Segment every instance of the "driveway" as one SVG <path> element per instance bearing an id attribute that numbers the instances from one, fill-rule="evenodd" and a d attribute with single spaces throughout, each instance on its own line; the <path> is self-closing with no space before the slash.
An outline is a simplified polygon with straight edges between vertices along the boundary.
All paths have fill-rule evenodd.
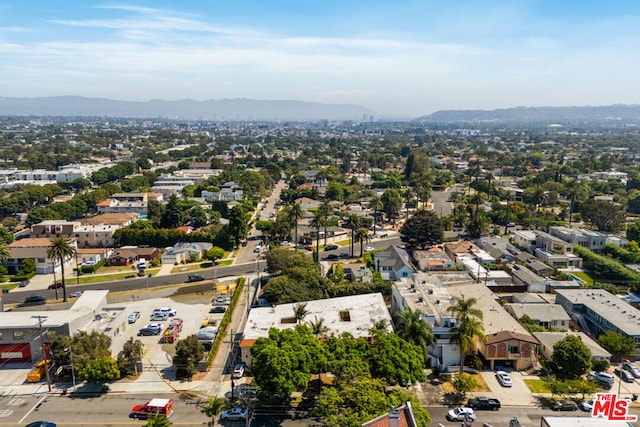
<path id="1" fill-rule="evenodd" d="M 524 381 L 525 377 L 520 372 L 516 371 L 508 372 L 513 383 L 512 387 L 502 387 L 495 377 L 495 372 L 491 371 L 482 371 L 481 374 L 491 391 L 490 393 L 473 393 L 477 395 L 487 394 L 485 395 L 499 399 L 503 405 L 512 406 L 528 406 L 537 405 L 537 401 L 534 397 Z"/>

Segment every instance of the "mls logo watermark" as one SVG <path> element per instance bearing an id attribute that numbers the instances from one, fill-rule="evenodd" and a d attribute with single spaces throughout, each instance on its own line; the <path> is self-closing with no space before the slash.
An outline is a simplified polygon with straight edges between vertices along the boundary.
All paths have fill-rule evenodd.
<path id="1" fill-rule="evenodd" d="M 630 401 L 623 399 L 618 399 L 618 396 L 614 393 L 597 393 L 593 405 L 591 417 L 603 417 L 610 421 L 630 421 L 634 422 L 637 421 L 637 416 L 628 414 L 628 412 Z"/>

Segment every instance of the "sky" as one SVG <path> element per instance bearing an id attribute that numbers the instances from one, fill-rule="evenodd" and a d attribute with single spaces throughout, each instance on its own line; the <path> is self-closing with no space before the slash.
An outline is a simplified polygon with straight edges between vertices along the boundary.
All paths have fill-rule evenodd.
<path id="1" fill-rule="evenodd" d="M 377 117 L 415 117 L 445 109 L 491 109 L 521 106 L 551 106 L 640 104 L 640 2 L 613 0 L 392 0 L 239 0 L 102 2 L 94 0 L 18 0 L 0 2 L 0 97 L 34 97 L 72 95 L 136 101 L 193 99 L 198 100 L 241 98 L 268 100 L 295 100 L 339 104 L 357 104 L 375 111 Z"/>

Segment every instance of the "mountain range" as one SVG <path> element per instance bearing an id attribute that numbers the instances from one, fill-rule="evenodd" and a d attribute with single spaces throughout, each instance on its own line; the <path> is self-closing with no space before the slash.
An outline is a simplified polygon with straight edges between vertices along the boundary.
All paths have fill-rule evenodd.
<path id="1" fill-rule="evenodd" d="M 255 120 L 272 121 L 289 120 L 296 121 L 319 120 L 362 120 L 376 114 L 371 110 L 357 105 L 347 104 L 326 104 L 313 102 L 239 99 L 229 99 L 198 101 L 189 99 L 172 101 L 157 100 L 143 101 L 124 101 L 73 96 L 61 96 L 57 97 L 21 98 L 0 97 L 0 115 L 11 116 L 67 116 L 90 117 L 151 118 L 204 120 L 219 120 L 240 121 Z"/>
<path id="2" fill-rule="evenodd" d="M 491 110 L 443 110 L 415 119 L 416 122 L 427 123 L 462 122 L 468 123 L 477 122 L 527 123 L 566 124 L 583 124 L 587 123 L 598 124 L 640 124 L 640 105 L 624 105 L 620 104 L 607 106 L 580 106 L 558 107 L 520 107 Z"/>

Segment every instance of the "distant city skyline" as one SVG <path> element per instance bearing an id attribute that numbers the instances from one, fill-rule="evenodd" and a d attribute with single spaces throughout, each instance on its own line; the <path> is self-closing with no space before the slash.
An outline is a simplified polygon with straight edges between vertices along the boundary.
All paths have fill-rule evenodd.
<path id="1" fill-rule="evenodd" d="M 120 3 L 72 0 L 63 2 L 33 1 L 0 4 L 0 97 L 37 97 L 73 95 L 133 101 L 193 99 L 197 100 L 245 98 L 267 100 L 293 100 L 339 104 L 355 104 L 371 109 L 380 117 L 415 117 L 445 109 L 490 109 L 520 106 L 559 106 L 637 104 L 640 60 L 636 52 L 640 39 L 640 3 L 633 1 L 491 1 L 487 0 L 439 1 L 287 1 L 197 2 L 143 1 Z"/>

